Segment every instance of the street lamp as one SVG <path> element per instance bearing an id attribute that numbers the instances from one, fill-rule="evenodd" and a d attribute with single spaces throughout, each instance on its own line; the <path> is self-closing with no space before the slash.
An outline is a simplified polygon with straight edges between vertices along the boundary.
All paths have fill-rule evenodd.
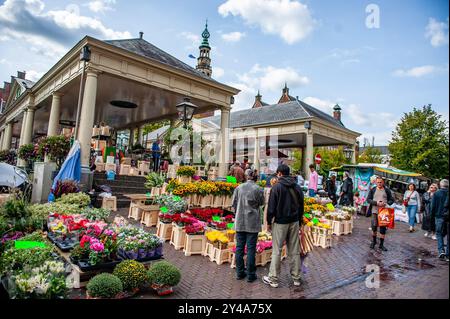
<path id="1" fill-rule="evenodd" d="M 344 152 L 344 156 L 345 156 L 347 160 L 351 160 L 352 158 L 352 156 L 354 151 L 351 147 L 347 146 L 346 146 L 343 151 Z"/>
<path id="2" fill-rule="evenodd" d="M 195 111 L 197 108 L 197 106 L 190 102 L 190 98 L 185 97 L 183 102 L 179 103 L 176 107 L 178 113 L 179 119 L 183 121 L 184 123 L 184 128 L 187 129 L 187 122 L 191 120 Z"/>

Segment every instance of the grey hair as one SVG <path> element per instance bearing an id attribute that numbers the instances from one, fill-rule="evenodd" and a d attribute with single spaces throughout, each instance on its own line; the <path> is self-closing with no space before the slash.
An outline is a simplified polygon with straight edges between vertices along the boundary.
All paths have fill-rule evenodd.
<path id="1" fill-rule="evenodd" d="M 449 188 L 449 180 L 445 179 L 442 179 L 440 182 L 440 188 Z"/>
<path id="2" fill-rule="evenodd" d="M 250 177 L 254 177 L 255 173 L 254 170 L 250 169 L 246 169 L 244 173 L 246 177 L 247 176 Z"/>

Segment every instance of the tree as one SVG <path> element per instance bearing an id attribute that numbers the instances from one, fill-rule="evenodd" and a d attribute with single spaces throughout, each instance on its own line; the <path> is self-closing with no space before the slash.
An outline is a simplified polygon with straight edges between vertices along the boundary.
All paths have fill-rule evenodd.
<path id="1" fill-rule="evenodd" d="M 314 154 L 320 153 L 322 160 L 320 166 L 320 174 L 325 175 L 331 168 L 340 166 L 344 164 L 348 164 L 351 162 L 345 156 L 343 151 L 343 147 L 339 147 L 335 149 L 330 149 L 322 147 L 315 148 Z"/>
<path id="2" fill-rule="evenodd" d="M 391 154 L 391 164 L 396 167 L 402 169 L 420 173 L 425 176 L 432 178 L 442 178 L 448 175 L 449 165 L 449 156 L 448 158 L 449 146 L 448 122 L 442 119 L 440 115 L 431 108 L 430 104 L 419 109 L 413 108 L 413 112 L 405 113 L 400 122 L 396 127 L 392 134 L 392 140 L 388 147 Z"/>
<path id="3" fill-rule="evenodd" d="M 156 122 L 148 124 L 147 123 L 144 127 L 143 125 L 143 135 L 145 135 L 158 129 L 164 126 L 169 125 L 170 125 L 170 121 L 168 120 L 163 120 L 165 121 Z"/>
<path id="4" fill-rule="evenodd" d="M 365 150 L 358 158 L 358 163 L 382 163 L 381 151 L 372 146 L 368 146 Z"/>
<path id="5" fill-rule="evenodd" d="M 294 150 L 293 152 L 293 156 L 294 160 L 291 166 L 292 166 L 292 170 L 295 172 L 300 171 L 302 167 L 302 152 L 299 150 Z"/>

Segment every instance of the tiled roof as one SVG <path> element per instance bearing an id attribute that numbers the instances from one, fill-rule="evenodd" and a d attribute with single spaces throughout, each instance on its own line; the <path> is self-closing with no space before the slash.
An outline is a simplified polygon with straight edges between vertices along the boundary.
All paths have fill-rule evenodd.
<path id="1" fill-rule="evenodd" d="M 31 88 L 35 83 L 35 82 L 25 79 L 17 78 L 19 77 L 14 77 L 14 78 L 22 88 L 27 89 Z"/>
<path id="2" fill-rule="evenodd" d="M 208 80 L 216 82 L 215 80 L 207 76 L 201 72 L 181 61 L 150 43 L 145 40 L 140 38 L 135 39 L 115 40 L 109 40 L 103 41 L 107 43 L 148 58 L 155 60 L 159 62 L 181 70 L 189 73 L 193 75 L 201 77 Z"/>
<path id="3" fill-rule="evenodd" d="M 234 128 L 274 123 L 295 120 L 299 120 L 314 117 L 319 118 L 332 124 L 341 127 L 345 127 L 342 123 L 331 116 L 301 101 L 295 100 L 289 102 L 271 105 L 243 110 L 230 113 L 230 128 Z M 220 122 L 220 115 L 216 116 L 204 119 L 204 120 L 212 122 L 219 126 Z"/>

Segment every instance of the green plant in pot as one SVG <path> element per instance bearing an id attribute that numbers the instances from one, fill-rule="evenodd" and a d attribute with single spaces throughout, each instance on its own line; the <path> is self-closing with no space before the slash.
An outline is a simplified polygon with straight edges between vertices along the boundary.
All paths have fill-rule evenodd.
<path id="1" fill-rule="evenodd" d="M 162 187 L 164 183 L 165 179 L 164 178 L 161 174 L 153 172 L 151 173 L 150 173 L 146 176 L 146 180 L 145 187 L 151 189 L 154 187 Z"/>
<path id="2" fill-rule="evenodd" d="M 18 152 L 18 158 L 19 158 L 26 161 L 27 163 L 27 168 L 31 170 L 34 162 L 42 159 L 39 153 L 39 148 L 38 146 L 31 143 L 29 144 L 25 144 L 19 147 Z"/>
<path id="3" fill-rule="evenodd" d="M 145 284 L 147 279 L 146 270 L 144 265 L 134 260 L 124 260 L 116 266 L 112 274 L 116 276 L 121 280 L 124 290 L 131 291 L 136 291 Z"/>
<path id="4" fill-rule="evenodd" d="M 47 154 L 51 160 L 56 162 L 58 170 L 60 169 L 63 162 L 68 154 L 70 150 L 70 142 L 65 136 L 59 135 L 61 136 L 48 136 L 42 139 L 39 144 L 39 150 L 38 152 L 42 158 Z"/>
<path id="5" fill-rule="evenodd" d="M 101 273 L 90 279 L 87 285 L 87 297 L 91 299 L 95 298 L 102 299 L 108 299 L 117 298 L 119 294 L 123 292 L 123 286 L 121 280 L 116 276 L 112 274 L 108 273 Z"/>
<path id="6" fill-rule="evenodd" d="M 167 295 L 173 293 L 173 287 L 179 283 L 181 279 L 181 273 L 179 269 L 175 266 L 167 261 L 160 261 L 151 266 L 147 273 L 149 283 L 151 287 L 157 291 L 158 295 Z"/>

